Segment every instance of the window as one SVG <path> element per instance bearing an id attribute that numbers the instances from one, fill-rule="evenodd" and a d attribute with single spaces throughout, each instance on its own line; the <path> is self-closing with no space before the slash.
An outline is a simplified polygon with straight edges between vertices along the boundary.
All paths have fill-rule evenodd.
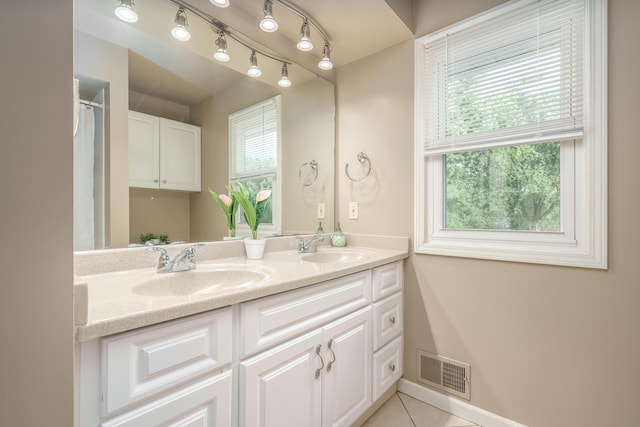
<path id="1" fill-rule="evenodd" d="M 280 171 L 281 132 L 280 127 L 281 120 L 280 95 L 229 115 L 229 183 L 241 182 L 254 194 L 263 189 L 272 189 L 271 202 L 267 207 L 258 230 L 261 236 L 269 235 L 281 232 L 281 203 L 282 187 L 279 179 Z M 238 215 L 237 231 L 239 235 L 251 236 L 251 233 L 242 215 Z"/>
<path id="2" fill-rule="evenodd" d="M 415 252 L 422 253 L 599 268 L 606 268 L 606 0 L 520 0 L 512 1 L 416 41 L 416 229 Z"/>

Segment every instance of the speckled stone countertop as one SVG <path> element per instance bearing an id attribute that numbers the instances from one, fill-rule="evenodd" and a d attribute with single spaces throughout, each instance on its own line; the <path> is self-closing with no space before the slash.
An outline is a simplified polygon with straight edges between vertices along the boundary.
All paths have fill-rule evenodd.
<path id="1" fill-rule="evenodd" d="M 76 253 L 74 258 L 76 279 L 74 297 L 76 324 L 76 341 L 81 342 L 223 307 L 318 283 L 406 258 L 408 254 L 409 238 L 381 236 L 349 235 L 349 246 L 342 248 L 333 248 L 327 245 L 328 237 L 318 248 L 318 252 L 349 251 L 364 255 L 356 259 L 338 263 L 310 262 L 297 252 L 297 241 L 292 237 L 269 238 L 263 260 L 249 260 L 245 258 L 243 241 L 236 241 L 207 243 L 196 251 L 197 269 L 192 271 L 160 274 L 156 273 L 158 253 L 147 251 L 143 248 L 130 248 Z M 177 295 L 142 295 L 135 287 L 150 280 L 190 280 L 196 274 L 214 271 L 218 272 L 227 269 L 245 270 L 260 275 L 261 281 L 235 286 L 222 286 L 218 289 L 201 294 Z M 166 246 L 171 258 L 187 245 Z"/>

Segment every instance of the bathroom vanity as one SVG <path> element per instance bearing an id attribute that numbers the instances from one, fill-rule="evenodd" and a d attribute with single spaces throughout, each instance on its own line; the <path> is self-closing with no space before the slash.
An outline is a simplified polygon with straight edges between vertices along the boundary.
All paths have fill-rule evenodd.
<path id="1" fill-rule="evenodd" d="M 392 238 L 380 247 L 361 246 L 338 249 L 321 246 L 316 254 L 297 254 L 295 238 L 275 240 L 262 261 L 250 261 L 241 256 L 242 242 L 210 243 L 199 252 L 198 267 L 190 272 L 168 273 L 167 279 L 150 276 L 148 268 L 107 271 L 80 276 L 88 291 L 88 319 L 77 327 L 78 426 L 200 425 L 205 426 L 350 426 L 402 376 L 402 284 L 402 260 L 407 257 L 408 240 Z M 204 289 L 201 278 L 221 270 L 230 277 L 245 269 L 251 272 L 242 283 Z M 120 255 L 129 259 L 150 257 L 145 251 L 122 250 Z M 96 261 L 79 260 L 80 271 Z M 154 283 L 178 289 L 166 292 Z"/>

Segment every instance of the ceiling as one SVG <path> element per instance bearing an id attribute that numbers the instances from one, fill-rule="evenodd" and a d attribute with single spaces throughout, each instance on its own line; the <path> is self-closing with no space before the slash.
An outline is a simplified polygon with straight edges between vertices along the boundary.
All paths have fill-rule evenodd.
<path id="1" fill-rule="evenodd" d="M 131 89 L 188 104 L 198 103 L 207 97 L 227 89 L 233 85 L 275 84 L 280 74 L 282 63 L 264 58 L 258 59 L 264 75 L 258 79 L 244 79 L 250 51 L 227 37 L 232 60 L 224 65 L 212 59 L 216 34 L 208 23 L 188 12 L 187 16 L 192 37 L 189 42 L 183 43 L 174 41 L 169 34 L 177 8 L 172 2 L 155 0 L 137 0 L 134 6 L 141 18 L 136 24 L 126 24 L 116 19 L 113 14 L 114 0 L 75 0 L 74 5 L 74 25 L 76 30 L 128 48 Z M 311 27 L 311 39 L 315 48 L 310 52 L 300 52 L 295 46 L 300 36 L 301 18 L 274 0 L 273 15 L 279 25 L 278 32 L 265 34 L 257 25 L 262 18 L 262 0 L 232 0 L 229 8 L 218 8 L 206 0 L 180 0 L 225 24 L 228 30 L 262 51 L 293 63 L 289 68 L 289 75 L 294 85 L 318 76 L 334 82 L 335 69 L 393 45 L 412 37 L 412 33 L 385 0 L 297 0 L 289 3 L 309 16 L 324 30 L 332 46 L 331 58 L 334 65 L 334 70 L 324 72 L 316 67 L 322 55 L 323 41 L 315 28 Z M 412 0 L 387 0 L 393 4 Z M 228 73 L 229 68 L 239 73 Z"/>
<path id="2" fill-rule="evenodd" d="M 332 47 L 331 59 L 335 66 L 339 67 L 391 46 L 412 37 L 412 33 L 385 0 L 296 0 L 289 3 L 308 14 L 324 29 L 330 40 Z M 279 25 L 278 32 L 291 42 L 294 47 L 300 36 L 301 18 L 287 10 L 276 1 L 273 2 L 273 14 Z M 231 8 L 237 7 L 256 24 L 262 19 L 262 0 L 231 0 Z M 322 40 L 311 28 L 311 37 L 314 44 L 313 54 L 320 59 L 322 50 Z M 261 42 L 272 34 L 262 32 Z M 200 4 L 208 3 L 208 0 L 199 0 Z"/>

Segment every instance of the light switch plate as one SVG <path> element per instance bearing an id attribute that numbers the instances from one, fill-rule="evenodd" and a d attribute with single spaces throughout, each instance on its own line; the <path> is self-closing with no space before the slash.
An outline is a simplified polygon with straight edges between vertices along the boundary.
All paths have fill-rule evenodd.
<path id="1" fill-rule="evenodd" d="M 356 202 L 350 202 L 349 205 L 349 219 L 358 219 L 359 214 L 358 209 L 358 203 Z"/>
<path id="2" fill-rule="evenodd" d="M 325 219 L 325 203 L 318 203 L 317 206 L 317 219 L 321 220 L 324 219 Z"/>

